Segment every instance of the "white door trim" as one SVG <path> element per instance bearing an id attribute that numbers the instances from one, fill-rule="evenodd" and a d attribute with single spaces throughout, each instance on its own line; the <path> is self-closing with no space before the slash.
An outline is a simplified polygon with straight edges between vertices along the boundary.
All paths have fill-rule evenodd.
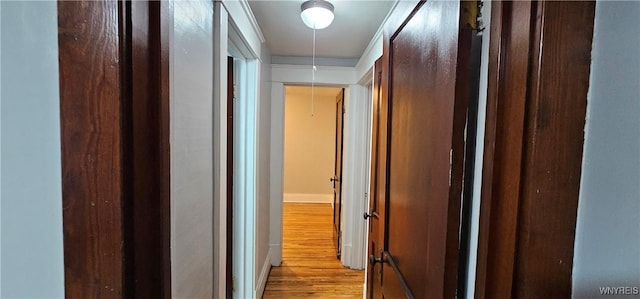
<path id="1" fill-rule="evenodd" d="M 346 103 L 345 124 L 344 163 L 343 175 L 349 183 L 343 184 L 343 197 L 348 200 L 343 200 L 343 217 L 342 222 L 347 229 L 343 230 L 343 245 L 341 259 L 344 265 L 353 269 L 364 269 L 366 252 L 366 222 L 362 213 L 368 210 L 368 199 L 366 195 L 368 191 L 368 171 L 370 147 L 369 137 L 370 133 L 370 118 L 371 100 L 369 94 L 368 87 L 354 84 L 349 86 L 348 99 Z"/>
<path id="2" fill-rule="evenodd" d="M 214 13 L 214 81 L 213 107 L 214 119 L 213 129 L 214 157 L 213 162 L 214 176 L 213 217 L 214 221 L 213 240 L 214 261 L 213 265 L 214 279 L 213 284 L 214 298 L 226 298 L 226 256 L 227 226 L 226 205 L 227 156 L 226 147 L 227 125 L 227 56 L 231 51 L 242 60 L 239 87 L 240 100 L 236 104 L 236 108 L 239 113 L 238 127 L 234 128 L 239 147 L 236 152 L 238 170 L 236 184 L 241 183 L 233 200 L 239 203 L 239 213 L 234 210 L 234 215 L 240 215 L 234 223 L 234 231 L 238 231 L 236 240 L 242 245 L 234 244 L 239 249 L 238 274 L 238 284 L 233 296 L 243 298 L 252 295 L 256 289 L 256 241 L 256 187 L 257 139 L 258 92 L 260 85 L 260 32 L 251 23 L 252 14 L 243 6 L 238 6 L 232 1 L 225 2 L 228 7 L 221 2 L 215 0 Z"/>
<path id="3" fill-rule="evenodd" d="M 343 229 L 343 234 L 342 261 L 345 266 L 356 269 L 363 269 L 366 252 L 366 224 L 362 216 L 368 205 L 364 197 L 364 192 L 368 189 L 364 170 L 369 162 L 367 156 L 362 154 L 370 151 L 367 139 L 370 128 L 370 120 L 366 105 L 370 105 L 370 100 L 365 86 L 359 84 L 355 68 L 343 67 L 326 67 L 318 66 L 314 84 L 319 85 L 345 86 L 345 127 L 343 171 L 343 179 L 344 183 L 342 192 L 343 202 Z M 285 97 L 284 86 L 288 84 L 296 85 L 305 84 L 311 84 L 311 66 L 272 65 L 271 148 L 271 172 L 270 241 L 271 265 L 280 266 L 282 259 L 282 207 L 284 196 L 283 190 L 284 134 L 284 111 Z"/>

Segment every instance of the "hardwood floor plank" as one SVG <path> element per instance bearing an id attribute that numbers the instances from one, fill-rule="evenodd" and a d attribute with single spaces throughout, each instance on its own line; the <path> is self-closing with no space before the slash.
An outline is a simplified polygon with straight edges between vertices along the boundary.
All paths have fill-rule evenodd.
<path id="1" fill-rule="evenodd" d="M 337 258 L 333 243 L 332 208 L 330 204 L 309 204 L 285 203 L 283 209 L 283 220 L 284 224 L 283 237 L 283 261 L 281 266 L 272 268 L 268 279 L 263 298 L 267 299 L 272 298 L 362 298 L 362 294 L 364 279 L 364 271 L 354 270 L 343 267 Z"/>

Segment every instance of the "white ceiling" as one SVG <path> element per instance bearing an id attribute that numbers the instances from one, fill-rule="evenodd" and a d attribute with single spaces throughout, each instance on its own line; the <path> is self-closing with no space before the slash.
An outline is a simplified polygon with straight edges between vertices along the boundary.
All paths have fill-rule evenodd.
<path id="1" fill-rule="evenodd" d="M 335 18 L 333 22 L 327 29 L 316 30 L 316 57 L 341 58 L 359 58 L 366 48 L 395 2 L 395 0 L 333 0 Z M 300 17 L 300 7 L 304 0 L 288 0 L 284 1 L 262 0 L 249 0 L 249 4 L 264 35 L 268 46 L 273 56 L 296 56 L 307 57 L 312 56 L 313 30 L 305 26 Z"/>

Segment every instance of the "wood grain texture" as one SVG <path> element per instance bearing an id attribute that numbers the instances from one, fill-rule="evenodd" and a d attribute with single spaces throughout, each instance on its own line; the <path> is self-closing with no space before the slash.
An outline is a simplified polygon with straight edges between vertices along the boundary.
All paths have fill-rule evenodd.
<path id="1" fill-rule="evenodd" d="M 388 175 L 387 177 L 388 162 L 387 164 L 389 125 L 389 72 L 390 56 L 384 54 L 390 52 L 390 38 L 415 8 L 415 3 L 400 1 L 384 27 L 383 54 L 379 61 L 379 71 L 378 101 L 374 103 L 375 126 L 376 132 L 374 139 L 376 140 L 372 154 L 372 163 L 374 174 L 372 174 L 371 195 L 370 200 L 375 203 L 378 217 L 369 218 L 371 227 L 376 229 L 369 233 L 370 240 L 378 241 L 374 248 L 370 247 L 373 243 L 369 243 L 368 250 L 369 256 L 373 253 L 375 257 L 380 257 L 385 246 L 386 227 L 387 193 Z M 382 299 L 382 266 L 379 262 L 367 268 L 367 277 L 371 277 L 367 290 L 367 298 Z"/>
<path id="2" fill-rule="evenodd" d="M 530 18 L 531 3 L 526 1 L 502 2 L 492 2 L 492 17 L 491 30 L 488 97 L 483 165 L 480 245 L 478 249 L 478 273 L 475 293 L 482 298 L 499 298 L 510 294 L 515 256 L 517 211 L 520 186 L 520 178 L 526 94 L 526 81 L 528 77 L 528 69 Z M 485 280 L 484 271 L 492 279 Z M 516 38 L 522 36 L 528 38 Z"/>
<path id="3" fill-rule="evenodd" d="M 362 298 L 362 294 L 364 279 L 364 272 L 343 267 L 340 261 L 336 259 L 332 238 L 333 225 L 332 220 L 332 208 L 330 204 L 307 204 L 285 203 L 283 207 L 283 261 L 281 266 L 272 268 L 268 279 L 263 298 Z"/>
<path id="4" fill-rule="evenodd" d="M 533 40 L 529 98 L 527 102 L 527 121 L 524 136 L 525 142 L 524 147 L 521 198 L 517 231 L 516 262 L 514 273 L 514 297 L 519 298 L 569 298 L 572 293 L 572 270 L 577 212 L 580 184 L 588 87 L 589 83 L 595 2 L 541 1 L 533 4 L 537 22 Z"/>
<path id="5" fill-rule="evenodd" d="M 445 1 L 429 1 L 420 4 L 390 38 L 389 51 L 384 53 L 390 60 L 389 122 L 387 174 L 386 249 L 396 263 L 399 273 L 385 263 L 383 271 L 383 292 L 385 297 L 391 298 L 405 293 L 402 281 L 397 274 L 401 274 L 414 298 L 454 298 L 456 294 L 459 248 L 460 204 L 463 177 L 464 135 L 468 98 L 470 31 L 462 28 L 460 16 L 462 9 L 460 3 Z M 437 17 L 438 22 L 423 22 Z"/>
<path id="6" fill-rule="evenodd" d="M 62 137 L 65 268 L 66 297 L 73 298 L 165 298 L 170 297 L 169 146 L 169 95 L 168 30 L 172 16 L 171 6 L 164 2 L 136 1 L 132 2 L 60 1 L 58 5 Z"/>
<path id="7" fill-rule="evenodd" d="M 595 3 L 550 1 L 530 2 L 492 2 L 490 61 L 484 161 L 476 290 L 477 298 L 567 298 L 571 296 L 571 276 L 577 205 L 579 192 L 585 117 Z"/>
<path id="8" fill-rule="evenodd" d="M 340 258 L 341 254 L 342 230 L 341 222 L 342 218 L 341 216 L 342 206 L 342 181 L 343 159 L 343 145 L 344 123 L 344 87 L 337 96 L 336 99 L 336 115 L 335 138 L 334 173 L 333 180 L 334 197 L 333 202 L 334 245 L 335 245 L 337 258 Z"/>
<path id="9" fill-rule="evenodd" d="M 123 152 L 121 102 L 122 89 L 120 62 L 122 54 L 119 48 L 119 24 L 121 16 L 118 2 L 85 1 L 60 1 L 58 5 L 60 80 L 63 210 L 65 277 L 65 293 L 67 298 L 121 298 L 123 294 L 123 250 L 122 203 L 123 185 L 122 168 Z"/>
<path id="10" fill-rule="evenodd" d="M 169 132 L 169 103 L 168 24 L 171 12 L 168 3 L 164 2 L 133 1 L 127 4 L 125 14 L 130 22 L 122 26 L 129 26 L 121 39 L 125 39 L 122 63 L 127 72 L 124 81 L 128 84 L 124 98 L 126 131 L 124 170 L 125 174 L 125 184 L 131 191 L 131 196 L 126 196 L 124 204 L 126 238 L 125 242 L 127 275 L 126 295 L 137 298 L 166 298 L 170 296 L 170 263 L 170 248 L 168 243 L 170 230 Z"/>
<path id="11" fill-rule="evenodd" d="M 375 61 L 374 69 L 375 73 L 373 85 L 373 100 L 372 111 L 373 119 L 372 126 L 371 165 L 369 206 L 368 237 L 368 246 L 367 257 L 374 256 L 380 256 L 380 251 L 383 247 L 384 237 L 382 233 L 384 228 L 380 222 L 380 206 L 378 192 L 379 159 L 380 133 L 380 108 L 382 104 L 382 91 L 381 87 L 382 75 L 382 57 Z M 374 289 L 379 289 L 381 281 L 381 267 L 369 264 L 366 275 L 367 283 L 366 298 L 374 298 Z"/>

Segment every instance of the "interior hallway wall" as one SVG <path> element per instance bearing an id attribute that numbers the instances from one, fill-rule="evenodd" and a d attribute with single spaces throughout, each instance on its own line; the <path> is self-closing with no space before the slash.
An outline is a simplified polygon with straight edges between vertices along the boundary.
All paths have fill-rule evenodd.
<path id="1" fill-rule="evenodd" d="M 314 94 L 313 117 L 312 114 L 311 87 L 303 86 L 286 86 L 285 90 L 284 185 L 285 201 L 294 200 L 303 200 L 303 195 L 312 195 L 329 201 L 333 201 L 333 187 L 329 180 L 334 174 L 335 151 L 336 97 L 341 89 L 333 87 L 314 87 Z"/>
<path id="2" fill-rule="evenodd" d="M 271 121 L 271 55 L 268 48 L 263 43 L 261 53 L 260 76 L 260 86 L 258 104 L 258 119 L 257 123 L 258 127 L 257 131 L 258 135 L 257 156 L 257 200 L 256 215 L 257 219 L 255 276 L 257 291 L 261 293 L 266 281 L 270 267 L 269 239 L 270 213 L 270 135 L 271 129 L 270 125 Z"/>
<path id="3" fill-rule="evenodd" d="M 38 2 L 26 1 L 0 1 L 1 70 L 0 74 L 1 122 L 1 211 L 0 220 L 1 250 L 0 298 L 64 298 L 64 273 L 63 250 L 61 171 L 61 160 L 58 58 L 58 34 L 57 5 L 55 1 Z"/>
<path id="4" fill-rule="evenodd" d="M 573 275 L 573 298 L 609 297 L 600 293 L 600 287 L 630 287 L 634 295 L 638 296 L 640 292 L 640 98 L 640 29 L 637 25 L 637 17 L 640 13 L 640 2 L 598 1 L 596 5 L 590 85 L 588 96 L 583 164 L 577 221 Z"/>
<path id="5" fill-rule="evenodd" d="M 175 1 L 174 6 L 174 28 L 170 35 L 170 68 L 171 72 L 170 83 L 171 96 L 170 105 L 171 175 L 171 216 L 172 298 L 212 298 L 213 294 L 213 189 L 213 104 L 213 3 L 209 1 Z"/>

